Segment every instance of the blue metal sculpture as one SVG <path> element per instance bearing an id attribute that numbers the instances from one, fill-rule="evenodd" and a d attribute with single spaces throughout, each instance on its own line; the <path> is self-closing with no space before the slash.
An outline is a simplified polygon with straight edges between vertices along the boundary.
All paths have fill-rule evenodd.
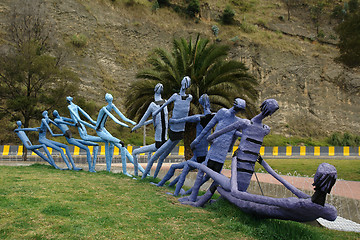
<path id="1" fill-rule="evenodd" d="M 132 128 L 132 132 L 144 125 L 148 124 L 153 123 L 155 131 L 155 143 L 135 149 L 132 153 L 134 161 L 135 169 L 135 176 L 139 175 L 138 174 L 137 165 L 138 161 L 137 158 L 137 154 L 144 153 L 148 152 L 148 161 L 151 157 L 151 154 L 161 147 L 165 143 L 167 139 L 168 121 L 168 111 L 166 106 L 161 110 L 160 114 L 155 115 L 152 120 L 146 121 L 151 115 L 163 105 L 167 101 L 162 99 L 161 94 L 163 90 L 163 85 L 159 82 L 154 89 L 155 94 L 154 95 L 154 102 L 151 102 L 145 113 L 137 125 Z"/>
<path id="2" fill-rule="evenodd" d="M 185 127 L 185 121 L 180 123 L 169 123 L 169 138 L 155 153 L 148 162 L 147 166 L 143 174 L 142 178 L 145 178 L 149 173 L 154 162 L 159 158 L 157 166 L 154 174 L 154 178 L 156 178 L 164 160 L 168 156 L 171 151 L 178 143 L 182 139 L 183 139 Z M 174 105 L 172 113 L 172 119 L 178 119 L 182 118 L 187 117 L 190 109 L 190 103 L 192 99 L 192 96 L 185 93 L 186 89 L 190 87 L 191 79 L 187 76 L 182 79 L 180 92 L 174 94 L 157 110 L 153 114 L 153 119 L 158 114 L 168 105 L 174 101 Z"/>
<path id="3" fill-rule="evenodd" d="M 221 108 L 216 114 L 199 135 L 195 139 L 191 144 L 191 149 L 196 149 L 200 141 L 211 132 L 211 129 L 217 124 L 215 132 L 217 132 L 233 123 L 234 123 L 240 120 L 235 114 L 245 109 L 246 105 L 246 101 L 237 97 L 234 101 L 234 105 L 229 109 Z M 222 169 L 227 153 L 232 150 L 237 137 L 241 135 L 234 130 L 222 135 L 218 138 L 213 141 L 208 152 L 207 157 L 205 164 L 211 169 L 215 171 L 220 173 Z M 184 201 L 196 201 L 197 196 L 199 190 L 201 186 L 208 178 L 204 178 L 204 172 L 201 170 L 199 170 L 193 187 L 190 196 L 179 200 Z M 192 166 L 191 161 L 188 165 Z"/>
<path id="4" fill-rule="evenodd" d="M 106 161 L 107 171 L 111 171 L 111 166 L 114 148 L 114 145 L 120 149 L 121 153 L 122 162 L 123 174 L 130 176 L 127 172 L 126 165 L 126 158 L 132 163 L 134 164 L 133 157 L 124 146 L 124 143 L 120 140 L 114 137 L 106 130 L 105 126 L 108 116 L 116 123 L 120 125 L 125 127 L 129 127 L 128 125 L 119 121 L 111 112 L 113 110 L 119 115 L 121 119 L 134 125 L 137 124 L 124 116 L 112 102 L 113 98 L 111 94 L 107 93 L 106 92 L 105 99 L 108 105 L 103 107 L 99 112 L 97 120 L 95 126 L 84 121 L 80 120 L 80 122 L 96 130 L 98 135 L 105 143 L 105 155 Z M 138 164 L 138 168 L 143 172 L 143 168 Z"/>
<path id="5" fill-rule="evenodd" d="M 53 137 L 64 136 L 63 134 L 54 134 L 51 129 L 49 125 L 50 122 L 56 126 L 58 125 L 53 121 L 49 119 L 47 110 L 46 112 L 45 110 L 42 114 L 43 117 L 41 121 L 41 125 L 39 129 L 39 141 L 40 143 L 52 148 L 60 153 L 62 158 L 66 164 L 69 170 L 73 169 L 74 170 L 81 170 L 81 168 L 77 168 L 72 158 L 71 153 L 67 145 L 54 141 L 48 139 L 47 140 L 46 135 L 48 129 L 50 133 Z M 64 148 L 66 152 L 67 158 L 66 157 L 62 148 Z M 72 169 L 69 164 L 68 159 L 72 165 Z"/>
<path id="6" fill-rule="evenodd" d="M 50 164 L 52 166 L 57 169 L 61 169 L 55 164 L 55 162 L 45 144 L 38 145 L 32 145 L 31 141 L 30 141 L 25 132 L 26 131 L 39 131 L 40 128 L 23 128 L 21 127 L 22 125 L 21 121 L 16 121 L 18 128 L 14 130 L 22 142 L 25 148 L 34 152 L 44 160 Z M 44 150 L 47 156 L 47 157 L 38 150 L 38 149 L 42 149 L 41 148 Z"/>
<path id="7" fill-rule="evenodd" d="M 335 220 L 337 215 L 336 210 L 332 205 L 325 204 L 325 195 L 330 192 L 335 182 L 337 176 L 335 168 L 329 164 L 322 164 L 320 165 L 314 178 L 315 194 L 311 197 L 294 187 L 282 178 L 260 157 L 259 163 L 273 176 L 299 198 L 274 198 L 246 193 L 247 188 L 254 170 L 254 165 L 259 156 L 259 152 L 263 137 L 269 133 L 270 129 L 268 126 L 262 124 L 262 119 L 273 114 L 279 108 L 275 99 L 269 99 L 264 101 L 261 107 L 261 113 L 249 121 L 242 119 L 208 137 L 209 142 L 214 141 L 223 134 L 237 130 L 242 130 L 242 136 L 238 150 L 232 160 L 231 171 L 231 180 L 203 165 L 193 162 L 188 164 L 205 172 L 211 176 L 214 180 L 214 182 L 205 194 L 194 201 L 187 201 L 190 199 L 181 199 L 182 203 L 194 206 L 202 206 L 209 201 L 216 190 L 224 197 L 244 211 L 250 213 L 269 218 L 276 218 L 303 222 L 306 221 L 312 221 L 320 217 L 330 220 Z"/>
<path id="8" fill-rule="evenodd" d="M 203 94 L 199 99 L 199 103 L 203 106 L 203 114 L 194 115 L 179 119 L 171 119 L 170 122 L 171 123 L 190 122 L 197 123 L 196 128 L 196 136 L 199 136 L 202 131 L 211 120 L 215 114 L 210 112 L 210 102 L 209 98 L 207 94 Z M 182 174 L 169 184 L 169 188 L 177 183 L 177 186 L 174 195 L 177 196 L 180 192 L 181 188 L 185 181 L 186 176 L 189 171 L 193 169 L 187 165 L 187 161 L 180 163 L 176 164 L 172 164 L 168 172 L 164 177 L 156 186 L 163 186 L 174 174 L 176 169 L 183 169 Z M 195 161 L 199 163 L 204 162 L 208 151 L 208 145 L 207 136 L 211 134 L 208 132 L 205 136 L 199 143 L 196 148 L 193 152 L 193 157 L 189 161 Z"/>
<path id="9" fill-rule="evenodd" d="M 80 121 L 81 119 L 79 112 L 80 113 L 88 120 L 93 124 L 96 124 L 96 121 L 95 121 L 81 108 L 77 105 L 73 103 L 73 98 L 69 96 L 66 99 L 68 103 L 68 108 L 70 112 L 70 116 L 73 121 L 76 125 L 78 129 L 81 139 L 85 140 L 86 141 L 99 142 L 103 142 L 105 141 L 101 138 L 97 136 L 88 135 L 86 128 L 82 122 Z M 93 152 L 93 156 L 98 156 L 98 152 L 99 148 L 98 146 L 94 146 Z M 91 172 L 95 172 L 96 158 L 94 157 L 93 161 L 92 166 Z"/>
<path id="10" fill-rule="evenodd" d="M 99 145 L 96 143 L 89 141 L 84 140 L 76 139 L 72 137 L 72 134 L 68 126 L 75 126 L 78 124 L 74 123 L 74 120 L 60 116 L 57 110 L 53 110 L 54 121 L 63 133 L 68 143 L 78 147 L 86 151 L 87 156 L 87 160 L 90 172 L 96 172 L 95 167 L 97 156 Z M 93 161 L 91 157 L 91 152 L 87 146 L 94 146 L 93 153 Z"/>

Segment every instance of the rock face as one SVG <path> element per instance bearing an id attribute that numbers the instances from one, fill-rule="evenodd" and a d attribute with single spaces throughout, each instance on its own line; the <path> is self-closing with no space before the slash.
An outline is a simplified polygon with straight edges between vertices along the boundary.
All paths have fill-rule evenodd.
<path id="1" fill-rule="evenodd" d="M 278 100 L 281 109 L 271 119 L 269 124 L 275 132 L 292 135 L 315 136 L 319 136 L 335 132 L 342 132 L 347 131 L 353 133 L 359 134 L 360 100 L 360 73 L 359 69 L 348 69 L 334 62 L 337 52 L 336 47 L 329 47 L 329 52 L 321 55 L 313 54 L 312 49 L 318 47 L 308 43 L 304 48 L 304 53 L 300 55 L 279 51 L 263 46 L 250 46 L 236 50 L 235 57 L 241 55 L 241 59 L 245 59 L 247 65 L 260 81 L 260 100 L 268 98 L 274 98 Z"/>
<path id="2" fill-rule="evenodd" d="M 360 134 L 359 114 L 360 110 L 360 69 L 348 69 L 335 62 L 334 58 L 338 55 L 338 50 L 335 46 L 309 42 L 299 38 L 277 34 L 270 35 L 262 41 L 256 41 L 247 35 L 242 33 L 237 26 L 231 28 L 221 26 L 220 31 L 228 31 L 229 35 L 222 35 L 223 43 L 232 43 L 231 58 L 245 62 L 249 69 L 259 80 L 260 96 L 258 106 L 265 98 L 274 98 L 280 103 L 280 110 L 266 123 L 273 128 L 272 132 L 293 135 L 317 136 L 334 132 L 348 131 L 355 134 Z M 213 11 L 208 5 L 203 20 L 196 24 L 192 20 L 183 18 L 169 9 L 160 9 L 155 13 L 151 11 L 151 3 L 147 6 L 135 4 L 127 7 L 120 1 L 113 1 L 95 0 L 91 1 L 79 0 L 45 0 L 48 17 L 53 23 L 53 29 L 58 45 L 68 46 L 73 50 L 68 56 L 70 66 L 78 73 L 82 81 L 81 93 L 93 99 L 102 99 L 106 91 L 112 93 L 117 105 L 121 105 L 118 99 L 124 99 L 128 85 L 136 80 L 135 76 L 137 72 L 145 66 L 145 61 L 151 50 L 157 47 L 170 49 L 174 37 L 194 38 L 197 33 L 212 39 L 211 25 L 219 24 L 211 20 Z M 79 48 L 70 45 L 71 37 L 76 34 L 82 34 L 86 36 L 86 46 Z M 6 15 L 12 0 L 5 0 L 0 2 L 0 23 L 5 23 Z M 233 38 L 234 34 L 239 36 L 239 42 L 235 43 L 226 39 Z M 267 42 L 280 42 L 280 45 L 268 44 Z M 5 26 L 1 24 L 2 32 Z"/>

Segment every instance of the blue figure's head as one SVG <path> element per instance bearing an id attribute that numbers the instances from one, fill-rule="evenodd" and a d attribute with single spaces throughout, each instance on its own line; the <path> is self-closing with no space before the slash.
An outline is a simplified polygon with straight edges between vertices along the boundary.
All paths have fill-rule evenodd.
<path id="1" fill-rule="evenodd" d="M 48 117 L 48 111 L 44 110 L 46 111 L 43 111 L 42 116 L 44 117 Z"/>
<path id="2" fill-rule="evenodd" d="M 263 116 L 265 117 L 270 116 L 274 113 L 279 109 L 279 106 L 276 100 L 274 99 L 267 99 L 261 104 L 260 108 Z"/>
<path id="3" fill-rule="evenodd" d="M 22 122 L 21 121 L 17 121 L 16 123 L 18 127 L 21 127 L 22 126 Z"/>
<path id="4" fill-rule="evenodd" d="M 236 112 L 238 112 L 242 110 L 245 110 L 246 106 L 246 101 L 240 98 L 236 98 L 234 101 L 233 107 Z"/>
<path id="5" fill-rule="evenodd" d="M 209 98 L 207 94 L 203 94 L 199 99 L 199 103 L 203 106 L 204 109 L 210 108 L 210 102 Z"/>
<path id="6" fill-rule="evenodd" d="M 53 115 L 56 119 L 59 115 L 59 114 L 57 110 L 55 110 L 53 111 Z"/>
<path id="7" fill-rule="evenodd" d="M 69 104 L 73 101 L 73 98 L 70 96 L 69 95 L 66 99 Z"/>
<path id="8" fill-rule="evenodd" d="M 154 89 L 154 92 L 156 93 L 160 93 L 159 94 L 163 91 L 163 85 L 160 83 L 156 84 L 156 85 Z"/>
<path id="9" fill-rule="evenodd" d="M 190 77 L 186 76 L 182 79 L 181 84 L 182 88 L 186 89 L 190 87 L 191 81 Z"/>
<path id="10" fill-rule="evenodd" d="M 106 102 L 111 103 L 112 103 L 113 99 L 113 96 L 111 95 L 112 94 L 106 93 L 105 98 Z"/>

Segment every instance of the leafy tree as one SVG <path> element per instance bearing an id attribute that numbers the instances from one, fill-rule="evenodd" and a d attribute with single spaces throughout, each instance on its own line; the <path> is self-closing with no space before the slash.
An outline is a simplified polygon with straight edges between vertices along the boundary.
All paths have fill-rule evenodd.
<path id="1" fill-rule="evenodd" d="M 209 40 L 197 37 L 194 43 L 191 38 L 187 41 L 183 38 L 173 40 L 172 52 L 169 52 L 161 48 L 155 49 L 148 60 L 149 68 L 142 71 L 137 74 L 138 81 L 134 82 L 130 87 L 131 93 L 126 100 L 127 112 L 128 116 L 132 118 L 136 117 L 139 118 L 144 114 L 149 104 L 153 101 L 154 87 L 157 83 L 162 83 L 164 87 L 163 98 L 167 100 L 174 92 L 178 92 L 181 86 L 181 81 L 184 76 L 190 76 L 191 80 L 191 85 L 187 92 L 191 94 L 193 98 L 189 115 L 201 113 L 202 109 L 198 102 L 200 96 L 206 92 L 209 96 L 213 110 L 217 110 L 221 107 L 231 107 L 235 97 L 240 97 L 246 100 L 249 106 L 257 99 L 258 95 L 256 90 L 257 82 L 253 76 L 248 73 L 247 69 L 243 63 L 233 60 L 226 60 L 229 50 L 229 46 L 215 44 L 211 44 Z M 194 125 L 186 130 L 184 142 L 186 153 L 190 153 L 189 146 L 194 137 L 195 132 Z M 189 155 L 185 156 L 188 160 Z"/>
<path id="2" fill-rule="evenodd" d="M 41 119 L 41 112 L 56 107 L 66 106 L 65 95 L 75 95 L 77 88 L 78 78 L 75 73 L 65 67 L 63 59 L 63 52 L 55 51 L 51 44 L 51 27 L 47 22 L 47 18 L 42 10 L 42 6 L 39 1 L 31 0 L 14 2 L 7 30 L 8 43 L 1 46 L 2 52 L 0 58 L 0 107 L 1 117 L 5 116 L 12 121 L 21 120 L 24 127 L 29 127 L 31 119 Z"/>
<path id="3" fill-rule="evenodd" d="M 285 5 L 287 10 L 287 14 L 288 18 L 287 16 L 288 21 L 290 20 L 291 16 L 291 10 L 298 6 L 299 4 L 299 0 L 284 0 Z"/>
<path id="4" fill-rule="evenodd" d="M 319 35 L 319 30 L 321 17 L 322 17 L 325 5 L 326 4 L 322 1 L 316 1 L 316 3 L 310 7 L 310 12 L 311 18 L 316 28 L 316 34 Z"/>
<path id="5" fill-rule="evenodd" d="M 191 17 L 195 17 L 196 15 L 196 14 L 200 13 L 200 5 L 198 0 L 190 0 L 188 5 L 186 9 L 187 14 Z"/>
<path id="6" fill-rule="evenodd" d="M 221 16 L 221 20 L 223 24 L 225 24 L 229 25 L 233 23 L 234 21 L 235 12 L 234 11 L 229 5 L 227 5 L 223 12 L 223 14 Z"/>
<path id="7" fill-rule="evenodd" d="M 163 7 L 168 6 L 170 5 L 170 1 L 168 0 L 157 0 L 159 7 Z"/>
<path id="8" fill-rule="evenodd" d="M 348 5 L 350 13 L 356 13 L 359 9 L 359 1 L 357 0 L 350 0 L 348 3 Z"/>
<path id="9" fill-rule="evenodd" d="M 340 56 L 336 59 L 342 62 L 346 65 L 350 67 L 355 67 L 360 66 L 360 13 L 353 13 L 355 14 L 350 14 L 346 16 L 343 22 L 337 26 L 336 31 L 339 36 L 340 41 L 338 45 L 340 50 Z"/>

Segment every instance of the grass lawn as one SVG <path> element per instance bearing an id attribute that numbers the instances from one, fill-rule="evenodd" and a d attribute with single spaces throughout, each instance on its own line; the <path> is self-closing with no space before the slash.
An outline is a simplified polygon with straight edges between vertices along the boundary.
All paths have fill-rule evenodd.
<path id="1" fill-rule="evenodd" d="M 304 176 L 313 177 L 319 165 L 324 162 L 331 164 L 336 167 L 338 175 L 338 179 L 348 180 L 353 181 L 360 181 L 360 159 L 346 159 L 342 160 L 332 159 L 291 159 L 265 159 L 266 162 L 276 171 L 280 174 L 283 175 Z M 255 168 L 256 172 L 266 172 L 260 164 L 256 163 Z M 231 163 L 230 159 L 225 163 L 225 167 L 230 169 Z"/>
<path id="2" fill-rule="evenodd" d="M 266 239 L 353 239 L 360 238 L 360 234 L 340 232 L 288 221 L 259 219 L 243 213 L 225 200 L 221 200 L 205 208 L 197 208 L 181 205 L 175 197 L 166 194 L 167 188 L 159 188 L 150 184 L 148 180 L 134 180 L 121 174 L 116 174 L 105 172 L 90 173 L 86 172 L 60 171 L 41 164 L 37 164 L 27 167 L 18 167 L 0 166 L 0 239 L 7 239 Z"/>

